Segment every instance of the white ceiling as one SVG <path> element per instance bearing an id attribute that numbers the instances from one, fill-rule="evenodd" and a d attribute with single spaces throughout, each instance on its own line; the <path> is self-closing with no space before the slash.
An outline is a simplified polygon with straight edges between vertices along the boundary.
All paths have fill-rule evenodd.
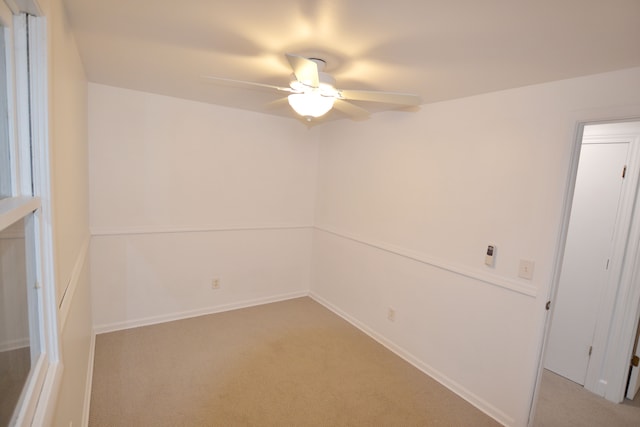
<path id="1" fill-rule="evenodd" d="M 378 90 L 416 93 L 427 103 L 533 84 L 631 67 L 640 66 L 640 0 L 231 0 L 64 0 L 89 81 L 266 113 L 293 116 L 286 103 L 267 105 L 282 97 L 282 93 L 206 82 L 201 76 L 207 75 L 286 86 L 291 72 L 283 53 L 293 53 L 324 58 L 327 62 L 326 70 L 336 78 L 338 88 Z M 363 107 L 375 111 L 376 104 L 362 102 Z M 328 119 L 343 117 L 340 112 L 332 111 Z"/>

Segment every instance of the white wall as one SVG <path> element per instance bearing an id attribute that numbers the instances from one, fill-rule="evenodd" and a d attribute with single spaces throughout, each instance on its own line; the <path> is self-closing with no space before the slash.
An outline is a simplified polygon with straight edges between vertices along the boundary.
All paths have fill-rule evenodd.
<path id="1" fill-rule="evenodd" d="M 80 251 L 89 235 L 88 197 L 89 191 L 88 178 L 87 83 L 82 63 L 77 50 L 74 37 L 66 18 L 62 0 L 51 0 L 48 18 L 51 24 L 49 29 L 50 45 L 50 123 L 53 221 L 54 231 L 57 293 L 59 303 L 70 283 L 73 268 L 80 254 Z"/>
<path id="2" fill-rule="evenodd" d="M 510 425 L 526 425 L 546 314 L 545 307 L 551 285 L 576 126 L 579 121 L 640 116 L 640 68 L 545 84 L 422 106 L 421 112 L 413 114 L 391 112 L 377 115 L 364 124 L 342 121 L 324 125 L 320 150 L 312 291 L 314 295 L 370 332 L 503 423 Z M 533 280 L 522 279 L 517 276 L 519 259 L 535 260 Z M 487 244 L 498 246 L 494 269 L 483 264 Z M 388 306 L 396 309 L 396 322 L 386 320 Z"/>
<path id="3" fill-rule="evenodd" d="M 304 295 L 309 287 L 312 232 L 308 228 L 296 229 L 235 230 L 227 231 L 200 231 L 181 233 L 162 233 L 94 236 L 91 251 L 93 299 L 96 330 L 100 332 L 153 323 Z M 211 286 L 213 278 L 219 278 L 220 288 L 214 291 Z"/>
<path id="4" fill-rule="evenodd" d="M 88 385 L 91 376 L 93 335 L 87 253 L 89 244 L 88 173 L 87 84 L 82 63 L 61 0 L 39 1 L 47 21 L 49 100 L 49 143 L 51 170 L 51 185 L 55 272 L 58 304 L 60 308 L 57 314 L 60 343 L 61 361 L 64 367 L 57 399 L 53 426 L 82 425 L 88 403 Z"/>
<path id="5" fill-rule="evenodd" d="M 309 289 L 312 235 L 315 194 L 317 149 L 313 133 L 295 121 L 162 96 L 94 84 L 89 84 L 91 227 L 93 235 L 91 257 L 95 325 L 100 330 L 116 329 L 304 294 Z M 220 278 L 220 289 L 211 290 L 211 280 Z"/>

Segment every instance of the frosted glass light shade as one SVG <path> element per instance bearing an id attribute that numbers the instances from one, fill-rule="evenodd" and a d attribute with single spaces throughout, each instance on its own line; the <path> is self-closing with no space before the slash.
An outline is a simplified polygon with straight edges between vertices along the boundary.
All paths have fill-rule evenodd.
<path id="1" fill-rule="evenodd" d="M 335 98 L 328 96 L 323 96 L 317 92 L 307 92 L 309 93 L 292 94 L 288 96 L 288 101 L 291 107 L 300 115 L 307 118 L 313 117 L 314 118 L 320 117 L 330 111 L 334 104 Z"/>

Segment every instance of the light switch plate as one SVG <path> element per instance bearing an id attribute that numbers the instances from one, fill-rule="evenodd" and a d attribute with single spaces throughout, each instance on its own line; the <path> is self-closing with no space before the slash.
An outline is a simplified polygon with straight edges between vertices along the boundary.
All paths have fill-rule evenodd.
<path id="1" fill-rule="evenodd" d="M 519 277 L 530 280 L 533 278 L 533 274 L 534 270 L 535 262 L 530 260 L 523 260 L 521 259 L 519 264 L 518 275 Z"/>

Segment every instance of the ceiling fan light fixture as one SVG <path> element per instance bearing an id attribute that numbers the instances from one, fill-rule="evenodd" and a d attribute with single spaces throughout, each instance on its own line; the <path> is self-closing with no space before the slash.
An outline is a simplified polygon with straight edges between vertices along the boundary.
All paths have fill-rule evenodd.
<path id="1" fill-rule="evenodd" d="M 210 79 L 254 88 L 259 87 L 289 93 L 288 101 L 293 110 L 308 121 L 322 116 L 328 112 L 335 106 L 340 112 L 357 120 L 367 118 L 370 112 L 349 101 L 366 102 L 374 102 L 404 106 L 419 106 L 421 102 L 420 96 L 407 93 L 385 92 L 370 90 L 352 90 L 338 89 L 335 85 L 336 81 L 331 75 L 324 72 L 326 62 L 318 58 L 307 58 L 299 55 L 286 53 L 285 55 L 293 73 L 290 78 L 289 87 L 283 87 L 270 84 L 251 82 L 215 77 L 207 77 Z M 334 105 L 337 98 L 338 104 Z"/>
<path id="2" fill-rule="evenodd" d="M 288 96 L 288 101 L 290 105 L 296 113 L 310 120 L 312 118 L 317 118 L 322 116 L 332 109 L 336 98 L 321 95 L 319 92 L 314 91 L 312 92 L 292 94 Z"/>

